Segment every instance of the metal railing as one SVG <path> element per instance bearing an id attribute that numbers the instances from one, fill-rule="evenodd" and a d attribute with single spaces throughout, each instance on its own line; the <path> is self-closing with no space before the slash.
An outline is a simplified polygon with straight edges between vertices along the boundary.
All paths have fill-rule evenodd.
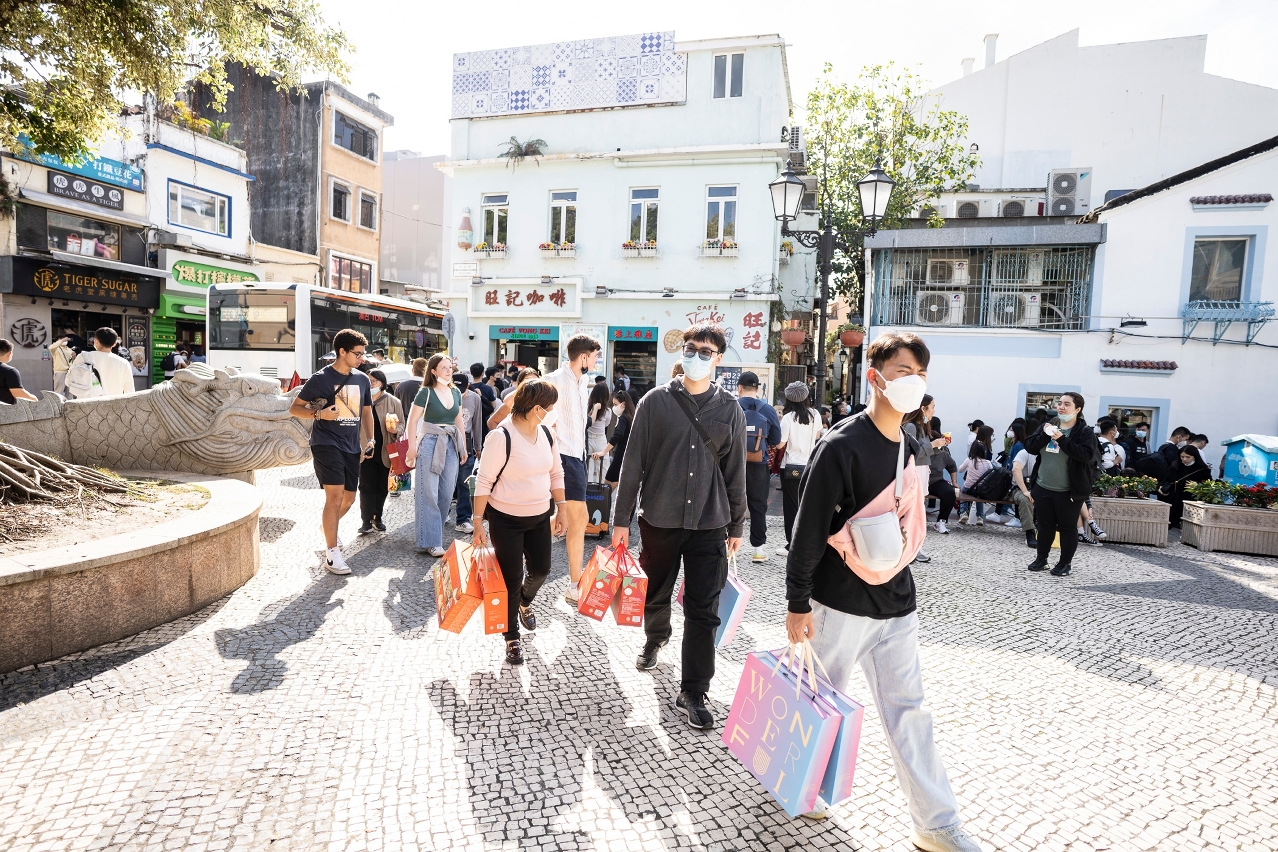
<path id="1" fill-rule="evenodd" d="M 873 322 L 877 325 L 944 327 L 1029 328 L 1052 330 L 1085 329 L 1089 312 L 1094 248 L 1090 246 L 1052 246 L 1044 247 L 933 249 L 889 249 L 875 253 Z"/>
<path id="2" fill-rule="evenodd" d="M 1247 325 L 1246 342 L 1251 344 L 1263 326 L 1275 317 L 1274 302 L 1254 302 L 1215 300 L 1196 300 L 1187 303 L 1182 312 L 1183 327 L 1182 332 L 1182 342 L 1187 341 L 1200 322 L 1209 321 L 1213 323 L 1213 344 L 1219 343 L 1232 323 L 1241 322 Z"/>

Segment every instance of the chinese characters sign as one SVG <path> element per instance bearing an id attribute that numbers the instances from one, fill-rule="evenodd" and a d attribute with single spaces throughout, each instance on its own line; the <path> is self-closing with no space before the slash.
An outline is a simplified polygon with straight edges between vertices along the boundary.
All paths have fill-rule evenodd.
<path id="1" fill-rule="evenodd" d="M 559 326 L 519 325 L 490 325 L 490 339 L 497 340 L 559 340 Z"/>
<path id="2" fill-rule="evenodd" d="M 738 356 L 743 360 L 748 361 L 765 355 L 767 350 L 767 336 L 766 332 L 767 316 L 766 309 L 748 306 L 737 323 L 736 317 L 727 313 L 732 308 L 724 309 L 718 304 L 695 305 L 693 310 L 687 311 L 685 315 L 688 326 L 704 323 L 711 323 L 723 326 L 727 340 L 729 356 Z"/>
<path id="3" fill-rule="evenodd" d="M 48 174 L 47 187 L 49 194 L 73 199 L 111 209 L 123 210 L 123 195 L 120 190 L 98 182 L 71 175 L 50 171 Z"/>
<path id="4" fill-rule="evenodd" d="M 174 283 L 194 287 L 206 288 L 212 285 L 245 282 L 256 282 L 260 280 L 256 274 L 242 271 L 226 269 L 214 266 L 183 260 L 179 260 L 172 265 L 172 279 Z"/>
<path id="5" fill-rule="evenodd" d="M 610 326 L 608 333 L 609 338 L 615 341 L 655 341 L 659 339 L 659 332 L 657 327 Z"/>
<path id="6" fill-rule="evenodd" d="M 498 279 L 470 285 L 469 316 L 542 317 L 580 317 L 579 282 L 559 280 L 548 283 L 521 283 L 516 279 L 503 280 Z"/>
<path id="7" fill-rule="evenodd" d="M 101 157 L 89 159 L 74 165 L 65 162 L 53 154 L 36 154 L 30 146 L 30 140 L 24 135 L 20 135 L 19 140 L 22 144 L 14 147 L 13 157 L 54 169 L 136 191 L 143 191 L 143 170 L 119 161 Z"/>

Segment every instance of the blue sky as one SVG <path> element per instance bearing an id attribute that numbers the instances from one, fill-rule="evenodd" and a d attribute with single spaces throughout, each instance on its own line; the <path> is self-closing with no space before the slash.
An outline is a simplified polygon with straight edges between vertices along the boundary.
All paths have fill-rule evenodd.
<path id="1" fill-rule="evenodd" d="M 472 3 L 425 3 L 402 0 L 320 0 L 328 20 L 341 24 L 357 47 L 349 86 L 359 95 L 377 91 L 383 108 L 395 116 L 397 125 L 387 133 L 386 150 L 406 148 L 426 154 L 448 153 L 451 55 L 455 52 L 658 30 L 674 30 L 680 40 L 778 32 L 787 39 L 792 90 L 799 106 L 825 61 L 833 62 L 840 75 L 852 79 L 862 65 L 891 60 L 916 67 L 934 85 L 959 77 L 961 58 L 976 57 L 978 69 L 984 63 L 983 35 L 997 32 L 999 60 L 1078 26 L 1082 45 L 1208 34 L 1207 72 L 1278 88 L 1278 64 L 1272 61 L 1272 45 L 1278 34 L 1278 3 L 1273 0 L 1160 0 L 1078 0 L 1068 5 L 1026 2 L 908 0 L 900 3 L 831 2 L 816 0 L 793 4 L 747 0 L 707 4 L 653 0 L 633 5 L 575 1 L 518 3 L 500 0 Z M 802 9 L 803 15 L 780 15 L 785 9 Z"/>

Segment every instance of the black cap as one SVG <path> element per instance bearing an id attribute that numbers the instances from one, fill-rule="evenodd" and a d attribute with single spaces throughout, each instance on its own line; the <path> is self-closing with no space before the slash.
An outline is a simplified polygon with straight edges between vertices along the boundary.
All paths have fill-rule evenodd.
<path id="1" fill-rule="evenodd" d="M 758 388 L 760 383 L 757 374 L 752 371 L 743 371 L 738 378 L 737 386 L 752 387 Z"/>

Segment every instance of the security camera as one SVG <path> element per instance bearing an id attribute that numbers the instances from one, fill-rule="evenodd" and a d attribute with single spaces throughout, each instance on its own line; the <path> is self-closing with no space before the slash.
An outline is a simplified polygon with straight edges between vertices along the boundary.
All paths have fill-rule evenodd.
<path id="1" fill-rule="evenodd" d="M 469 340 L 474 340 L 476 335 L 472 332 L 468 334 Z"/>

